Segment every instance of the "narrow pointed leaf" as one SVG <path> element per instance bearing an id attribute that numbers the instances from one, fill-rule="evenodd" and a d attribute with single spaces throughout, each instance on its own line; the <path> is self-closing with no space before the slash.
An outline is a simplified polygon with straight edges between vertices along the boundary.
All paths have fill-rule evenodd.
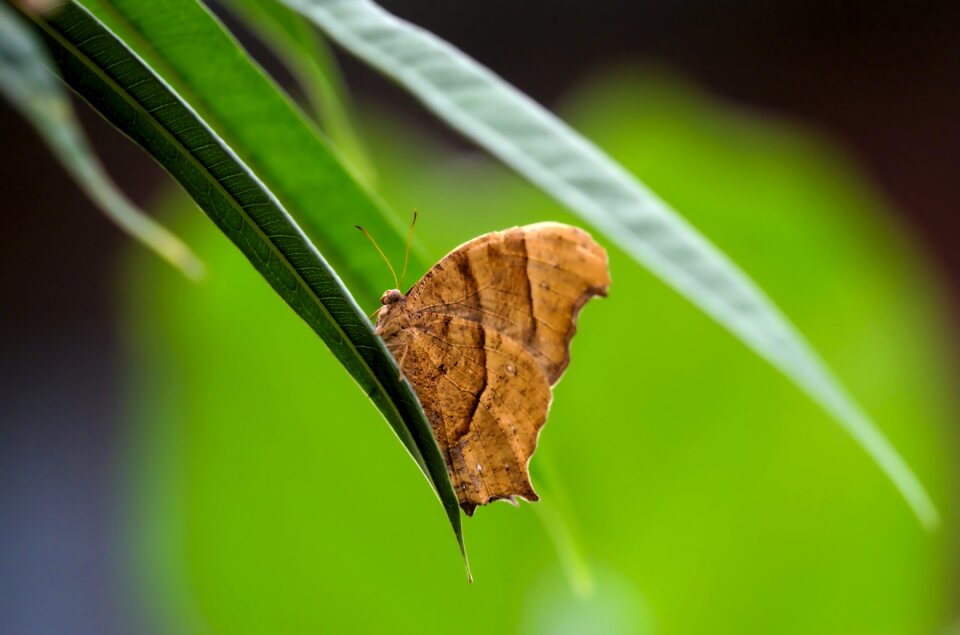
<path id="1" fill-rule="evenodd" d="M 106 27 L 80 5 L 72 3 L 50 18 L 35 20 L 65 80 L 100 113 L 153 156 L 181 184 L 203 210 L 234 243 L 272 287 L 320 337 L 382 413 L 437 492 L 463 551 L 459 508 L 440 452 L 414 392 L 399 376 L 399 369 L 370 323 L 333 270 L 272 193 L 226 143 L 214 133 L 182 97 L 154 73 Z M 249 389 L 256 390 L 256 377 L 251 377 Z M 342 448 L 343 452 L 359 452 L 353 448 Z"/>
<path id="2" fill-rule="evenodd" d="M 397 81 L 444 121 L 506 163 L 605 234 L 614 243 L 695 304 L 803 389 L 847 430 L 885 472 L 925 526 L 932 527 L 938 523 L 938 512 L 926 491 L 896 450 L 847 392 L 808 343 L 767 296 L 743 271 L 699 232 L 616 162 L 563 122 L 472 59 L 439 38 L 392 15 L 368 0 L 277 0 L 313 20 L 332 39 L 365 62 Z"/>
<path id="3" fill-rule="evenodd" d="M 180 270 L 189 278 L 196 279 L 203 275 L 204 268 L 201 262 L 182 241 L 135 206 L 122 194 L 108 177 L 92 151 L 76 119 L 63 85 L 50 70 L 48 55 L 22 18 L 6 5 L 0 3 L 0 92 L 32 124 L 56 157 L 86 193 L 114 223 Z"/>
<path id="4" fill-rule="evenodd" d="M 298 107 L 250 57 L 205 7 L 194 0 L 75 0 L 121 40 L 192 107 L 217 136 L 226 143 L 285 207 L 369 311 L 389 284 L 389 274 L 381 259 L 354 227 L 361 224 L 373 234 L 392 261 L 397 262 L 403 257 L 407 213 L 400 217 L 389 212 L 378 198 L 365 189 L 337 150 Z M 427 264 L 416 249 L 411 254 L 413 270 L 426 270 Z"/>

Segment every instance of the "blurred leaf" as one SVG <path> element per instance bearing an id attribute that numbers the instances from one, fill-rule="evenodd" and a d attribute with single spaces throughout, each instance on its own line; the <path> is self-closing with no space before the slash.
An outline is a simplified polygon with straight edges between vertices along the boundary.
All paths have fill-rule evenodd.
<path id="1" fill-rule="evenodd" d="M 297 13 L 272 0 L 225 0 L 224 6 L 233 11 L 278 55 L 297 78 L 326 133 L 330 136 L 332 142 L 355 169 L 366 183 L 373 183 L 375 176 L 375 170 L 368 157 L 349 114 L 350 102 L 335 59 L 332 52 L 312 25 Z"/>
<path id="2" fill-rule="evenodd" d="M 275 84 L 197 0 L 80 0 L 76 2 L 96 17 L 191 106 L 218 137 L 239 156 L 302 227 L 353 292 L 369 306 L 378 300 L 386 285 L 387 272 L 382 260 L 353 225 L 362 225 L 375 236 L 382 249 L 394 263 L 403 258 L 408 218 L 400 219 L 389 213 L 378 198 L 362 187 L 341 158 L 315 126 Z M 428 264 L 415 248 L 410 255 L 412 271 L 425 270 Z"/>
<path id="3" fill-rule="evenodd" d="M 926 490 L 884 435 L 854 401 L 800 333 L 764 293 L 742 270 L 686 221 L 622 167 L 562 121 L 445 41 L 388 13 L 368 0 L 278 0 L 314 21 L 328 36 L 370 65 L 396 80 L 443 120 L 512 167 L 605 233 L 609 239 L 729 330 L 788 377 L 838 420 L 886 473 L 926 527 L 931 528 L 938 524 L 938 513 Z"/>
<path id="4" fill-rule="evenodd" d="M 7 4 L 0 4 L 0 91 L 36 129 L 56 157 L 86 193 L 114 223 L 192 279 L 200 278 L 204 272 L 203 264 L 182 241 L 133 205 L 116 187 L 107 176 L 88 144 L 75 117 L 69 100 L 60 82 L 49 70 L 53 63 L 27 26 Z"/>
<path id="5" fill-rule="evenodd" d="M 463 551 L 458 503 L 430 427 L 409 384 L 400 379 L 398 367 L 340 279 L 291 218 L 275 196 L 172 88 L 165 84 L 106 27 L 78 4 L 71 4 L 46 20 L 36 19 L 67 82 L 113 124 L 132 138 L 172 174 L 277 292 L 321 338 L 382 413 L 437 492 Z M 179 12 L 176 19 L 184 22 L 193 16 Z M 352 454 L 359 451 L 348 447 L 344 451 Z M 360 196 L 360 189 L 349 195 Z"/>

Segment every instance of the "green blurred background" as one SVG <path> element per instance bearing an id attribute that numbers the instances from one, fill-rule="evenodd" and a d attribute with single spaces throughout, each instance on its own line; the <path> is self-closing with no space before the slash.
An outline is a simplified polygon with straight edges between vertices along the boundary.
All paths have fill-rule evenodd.
<path id="1" fill-rule="evenodd" d="M 136 245 L 122 243 L 121 255 L 98 273 L 112 302 L 108 391 L 92 412 L 58 400 L 57 383 L 99 386 L 96 343 L 48 339 L 45 345 L 93 366 L 41 364 L 55 357 L 41 345 L 15 384 L 8 356 L 4 385 L 32 388 L 5 397 L 1 534 L 8 548 L 0 557 L 0 625 L 6 633 L 103 632 L 262 634 L 342 633 L 941 634 L 958 629 L 956 463 L 957 388 L 947 280 L 905 215 L 898 213 L 843 146 L 815 129 L 725 100 L 675 70 L 623 62 L 591 66 L 550 105 L 672 204 L 750 273 L 803 331 L 916 470 L 944 514 L 944 527 L 928 534 L 864 452 L 789 382 L 596 233 L 611 254 L 611 296 L 587 306 L 531 470 L 541 503 L 484 507 L 464 523 L 475 583 L 467 584 L 454 540 L 433 492 L 378 413 L 306 325 L 283 304 L 229 242 L 172 186 L 151 192 L 152 207 L 205 261 L 211 274 L 200 284 L 191 283 Z M 393 95 L 364 99 L 362 75 L 357 120 L 378 174 L 376 187 L 402 220 L 419 209 L 418 237 L 434 259 L 479 233 L 546 219 L 580 224 L 552 201 L 476 151 L 427 131 Z M 42 453 L 47 442 L 99 463 L 89 489 L 67 484 L 72 466 Z M 76 423 L 68 435 L 38 441 L 15 426 L 31 418 Z M 123 423 L 112 429 L 83 426 L 85 413 Z M 84 315 L 59 314 L 59 320 L 84 323 Z M 379 298 L 357 298 L 372 311 Z M 381 285 L 393 286 L 385 265 Z"/>
<path id="2" fill-rule="evenodd" d="M 175 227 L 206 258 L 212 274 L 197 286 L 133 247 L 121 290 L 126 304 L 126 334 L 132 355 L 130 418 L 137 423 L 128 494 L 137 511 L 131 532 L 152 611 L 178 633 L 189 626 L 216 633 L 394 632 L 651 633 L 935 633 L 949 612 L 946 530 L 927 535 L 871 461 L 828 417 L 739 343 L 615 249 L 611 249 L 612 294 L 587 307 L 532 468 L 543 506 L 494 504 L 464 523 L 476 583 L 468 585 L 445 519 L 428 485 L 380 417 L 314 335 L 273 293 L 223 236 L 181 200 L 163 203 Z M 574 93 L 560 112 L 669 200 L 757 277 L 812 340 L 895 441 L 948 514 L 949 401 L 935 291 L 904 232 L 836 148 L 796 129 L 735 112 L 662 73 L 606 73 Z M 429 145 L 379 108 L 364 118 L 383 193 L 396 210 L 420 209 L 419 235 L 435 258 L 478 233 L 545 219 L 577 222 L 541 194 L 477 154 Z M 577 597 L 551 536 L 558 512 L 572 531 L 593 583 Z M 384 265 L 382 287 L 393 284 Z M 359 299 L 373 309 L 378 298 Z"/>

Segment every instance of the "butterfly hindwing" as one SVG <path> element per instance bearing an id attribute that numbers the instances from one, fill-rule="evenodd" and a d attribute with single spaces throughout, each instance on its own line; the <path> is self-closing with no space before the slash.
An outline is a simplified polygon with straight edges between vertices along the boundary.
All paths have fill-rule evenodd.
<path id="1" fill-rule="evenodd" d="M 427 314 L 424 319 L 407 329 L 407 349 L 402 370 L 419 395 L 428 395 L 423 404 L 439 443 L 444 450 L 454 485 L 464 509 L 471 514 L 475 506 L 516 495 L 532 500 L 538 499 L 530 483 L 527 466 L 546 418 L 551 398 L 550 386 L 543 370 L 530 354 L 516 342 L 473 321 L 451 316 Z"/>

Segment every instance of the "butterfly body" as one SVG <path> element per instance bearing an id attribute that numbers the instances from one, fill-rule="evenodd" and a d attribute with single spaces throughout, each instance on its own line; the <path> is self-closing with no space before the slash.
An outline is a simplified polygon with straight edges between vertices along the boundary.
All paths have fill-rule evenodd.
<path id="1" fill-rule="evenodd" d="M 542 223 L 486 234 L 460 246 L 437 263 L 405 295 L 395 288 L 382 294 L 376 329 L 417 393 L 441 449 L 462 508 L 470 516 L 478 505 L 519 496 L 532 501 L 539 500 L 529 480 L 528 466 L 551 403 L 553 387 L 569 363 L 569 343 L 575 331 L 578 312 L 590 297 L 606 294 L 610 282 L 605 251 L 580 229 L 555 223 Z"/>

